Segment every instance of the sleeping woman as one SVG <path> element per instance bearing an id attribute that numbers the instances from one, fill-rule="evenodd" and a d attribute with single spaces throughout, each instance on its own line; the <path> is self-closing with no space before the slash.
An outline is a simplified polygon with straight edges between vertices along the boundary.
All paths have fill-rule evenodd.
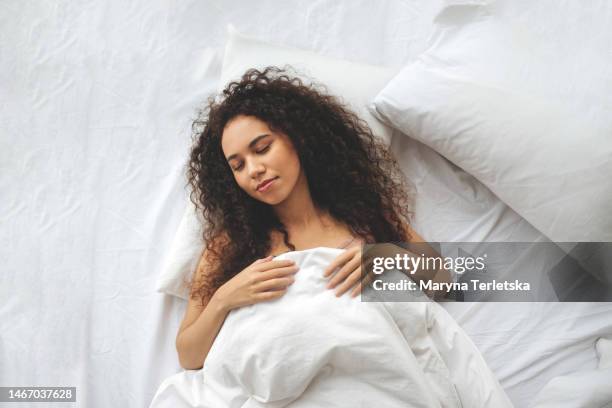
<path id="1" fill-rule="evenodd" d="M 199 127 L 191 154 L 188 172 L 193 201 L 202 211 L 208 226 L 204 237 L 207 244 L 193 283 L 189 305 L 177 337 L 177 348 L 181 365 L 189 369 L 201 368 L 208 352 L 228 312 L 242 306 L 277 299 L 285 294 L 299 269 L 292 262 L 273 260 L 274 256 L 290 251 L 319 247 L 346 248 L 325 274 L 341 267 L 329 280 L 329 287 L 338 297 L 349 291 L 352 297 L 361 291 L 361 243 L 422 240 L 409 226 L 409 197 L 395 161 L 365 123 L 336 99 L 272 66 L 262 72 L 251 70 L 238 82 L 231 82 L 216 100 L 211 100 L 195 124 Z"/>
<path id="2" fill-rule="evenodd" d="M 339 390 L 357 387 L 375 398 L 397 398 L 393 386 L 407 389 L 401 398 L 420 401 L 416 406 L 437 406 L 418 390 L 431 390 L 448 380 L 448 392 L 439 394 L 452 406 L 460 406 L 453 386 L 426 327 L 425 306 L 410 305 L 414 319 L 400 326 L 409 328 L 404 339 L 392 334 L 400 330 L 390 328 L 386 310 L 377 309 L 355 299 L 363 289 L 361 262 L 364 243 L 422 242 L 421 238 L 410 226 L 410 195 L 395 160 L 362 119 L 316 85 L 307 84 L 278 68 L 269 67 L 262 71 L 248 70 L 239 81 L 230 83 L 217 97 L 211 99 L 194 124 L 195 138 L 187 171 L 193 199 L 207 224 L 203 241 L 207 242 L 192 283 L 191 296 L 175 342 L 181 366 L 192 371 L 204 367 L 204 378 L 218 383 L 209 387 L 211 406 L 262 406 L 275 399 L 275 406 L 285 406 L 282 401 L 294 401 L 307 387 L 320 398 L 333 383 Z M 310 255 L 310 265 L 324 259 L 320 269 L 300 270 L 305 253 Z M 327 398 L 311 400 L 309 406 L 335 406 L 328 399 L 337 399 L 332 392 Z M 322 375 L 331 376 L 325 386 L 308 385 Z M 407 345 L 416 341 L 423 355 L 414 354 Z M 426 368 L 413 376 L 407 375 L 421 364 Z M 479 378 L 475 386 L 481 388 L 490 383 Z M 338 307 L 342 318 L 330 320 Z M 251 357 L 239 356 L 259 346 Z M 398 398 L 391 406 L 408 401 Z"/>

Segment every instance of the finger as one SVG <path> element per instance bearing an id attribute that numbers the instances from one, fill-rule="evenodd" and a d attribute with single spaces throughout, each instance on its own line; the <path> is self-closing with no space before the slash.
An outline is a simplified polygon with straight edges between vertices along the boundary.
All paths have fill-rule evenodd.
<path id="1" fill-rule="evenodd" d="M 330 276 L 335 269 L 341 266 L 347 262 L 352 258 L 354 254 L 354 250 L 347 250 L 342 253 L 333 260 L 327 267 L 324 271 L 323 276 L 326 277 Z"/>
<path id="2" fill-rule="evenodd" d="M 354 259 L 347 263 L 332 277 L 328 283 L 327 288 L 332 289 L 341 283 L 359 266 L 358 260 Z"/>
<path id="3" fill-rule="evenodd" d="M 287 259 L 282 259 L 284 260 L 274 260 L 268 261 L 259 265 L 258 266 L 257 270 L 261 272 L 276 268 L 285 267 L 295 265 L 295 261 Z"/>
<path id="4" fill-rule="evenodd" d="M 368 287 L 373 281 L 376 276 L 375 274 L 371 273 L 366 273 L 364 277 L 363 274 L 364 276 L 363 270 L 361 274 L 360 280 L 351 291 L 350 297 L 355 297 L 362 293 L 363 289 Z"/>
<path id="5" fill-rule="evenodd" d="M 359 281 L 351 291 L 350 296 L 354 298 L 360 294 L 364 290 L 362 289 L 368 287 L 372 283 L 376 276 L 375 274 L 371 272 L 371 269 L 365 268 L 366 271 L 370 270 L 370 272 L 364 272 L 363 268 L 361 268 L 361 276 L 359 277 Z"/>
<path id="6" fill-rule="evenodd" d="M 362 282 L 359 282 L 352 290 L 350 296 L 354 298 L 355 297 L 361 293 L 362 289 Z"/>
<path id="7" fill-rule="evenodd" d="M 253 287 L 253 291 L 258 292 L 271 291 L 285 289 L 290 285 L 296 280 L 292 277 L 285 277 L 283 278 L 279 278 L 267 280 L 263 282 L 256 283 Z"/>
<path id="8" fill-rule="evenodd" d="M 274 257 L 270 255 L 270 256 L 264 258 L 258 259 L 254 262 L 251 264 L 253 265 L 268 261 L 272 259 Z"/>
<path id="9" fill-rule="evenodd" d="M 361 275 L 361 268 L 358 268 L 345 279 L 338 287 L 335 293 L 337 297 L 341 296 L 353 287 L 360 281 Z"/>
<path id="10" fill-rule="evenodd" d="M 359 267 L 360 263 L 360 259 L 355 258 L 350 261 L 343 266 L 330 280 L 326 288 L 332 289 L 346 279 L 353 271 Z"/>
<path id="11" fill-rule="evenodd" d="M 328 277 L 328 276 L 332 275 L 333 271 L 345 264 L 352 259 L 355 258 L 355 255 L 360 254 L 361 248 L 359 247 L 355 247 L 347 250 L 342 253 L 332 261 L 324 271 L 324 277 Z M 361 255 L 358 256 L 361 258 Z"/>
<path id="12" fill-rule="evenodd" d="M 377 275 L 371 272 L 368 273 L 367 272 L 361 281 L 362 287 L 366 287 L 370 285 L 373 281 Z"/>
<path id="13" fill-rule="evenodd" d="M 283 296 L 287 291 L 287 289 L 283 289 L 281 290 L 262 292 L 258 293 L 254 295 L 254 298 L 256 302 L 275 300 Z"/>
<path id="14" fill-rule="evenodd" d="M 256 274 L 256 281 L 260 282 L 265 281 L 270 279 L 281 278 L 294 275 L 299 271 L 299 267 L 296 265 L 286 267 L 273 269 L 262 272 Z"/>
<path id="15" fill-rule="evenodd" d="M 375 260 L 379 257 L 371 256 L 364 256 L 363 258 L 362 265 L 364 273 L 364 275 L 372 274 L 375 269 Z"/>

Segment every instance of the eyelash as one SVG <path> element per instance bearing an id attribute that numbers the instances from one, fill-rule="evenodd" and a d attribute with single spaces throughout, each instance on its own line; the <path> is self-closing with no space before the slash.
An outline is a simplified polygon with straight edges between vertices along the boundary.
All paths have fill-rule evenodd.
<path id="1" fill-rule="evenodd" d="M 260 150 L 256 151 L 257 154 L 262 154 L 266 152 L 270 148 L 271 144 L 271 143 L 269 144 Z M 241 162 L 239 166 L 237 166 L 232 170 L 237 171 L 238 171 L 243 167 L 243 163 Z"/>

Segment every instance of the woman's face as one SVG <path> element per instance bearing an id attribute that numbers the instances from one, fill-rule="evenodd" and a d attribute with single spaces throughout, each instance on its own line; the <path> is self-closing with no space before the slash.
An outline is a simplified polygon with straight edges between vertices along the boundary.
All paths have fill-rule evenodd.
<path id="1" fill-rule="evenodd" d="M 299 158 L 291 141 L 287 135 L 280 133 L 273 132 L 266 123 L 252 116 L 240 115 L 229 121 L 225 127 L 222 136 L 221 144 L 223 152 L 238 185 L 253 198 L 271 205 L 275 205 L 284 201 L 292 192 L 300 179 L 301 169 Z"/>

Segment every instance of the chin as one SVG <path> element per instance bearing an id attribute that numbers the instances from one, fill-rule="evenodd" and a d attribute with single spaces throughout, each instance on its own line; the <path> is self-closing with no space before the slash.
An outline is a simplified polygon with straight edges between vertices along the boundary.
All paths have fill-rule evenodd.
<path id="1" fill-rule="evenodd" d="M 284 201 L 283 199 L 273 198 L 267 198 L 264 200 L 259 200 L 269 205 L 274 206 L 279 204 L 283 202 Z"/>
<path id="2" fill-rule="evenodd" d="M 269 196 L 262 196 L 256 193 L 254 194 L 249 194 L 250 197 L 256 200 L 265 204 L 271 205 L 275 205 L 282 201 L 284 201 L 283 200 L 271 195 Z"/>

